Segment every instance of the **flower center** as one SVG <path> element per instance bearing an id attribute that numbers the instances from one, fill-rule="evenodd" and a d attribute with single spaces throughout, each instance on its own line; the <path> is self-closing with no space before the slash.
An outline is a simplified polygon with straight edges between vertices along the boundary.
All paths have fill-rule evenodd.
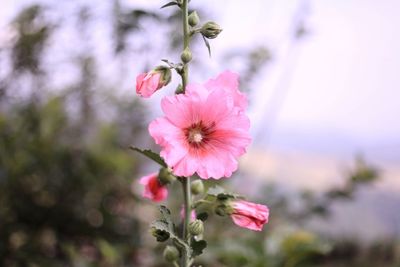
<path id="1" fill-rule="evenodd" d="M 215 123 L 213 122 L 206 125 L 202 121 L 198 121 L 200 122 L 194 123 L 189 127 L 183 130 L 186 137 L 187 142 L 194 148 L 199 148 L 204 146 L 210 139 L 215 130 Z"/>
<path id="2" fill-rule="evenodd" d="M 201 130 L 196 128 L 189 130 L 188 135 L 188 140 L 191 144 L 192 143 L 200 144 L 203 139 L 203 135 Z"/>

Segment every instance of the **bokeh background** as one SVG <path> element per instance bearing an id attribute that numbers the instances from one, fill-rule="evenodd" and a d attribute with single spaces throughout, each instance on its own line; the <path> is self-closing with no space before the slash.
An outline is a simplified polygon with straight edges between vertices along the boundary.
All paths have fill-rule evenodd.
<path id="1" fill-rule="evenodd" d="M 192 48 L 194 56 L 190 80 L 201 82 L 228 68 L 241 74 L 241 89 L 249 94 L 253 142 L 247 155 L 242 158 L 240 171 L 231 178 L 223 181 L 224 185 L 256 202 L 267 204 L 271 210 L 271 221 L 261 233 L 240 229 L 227 218 L 211 218 L 207 224 L 206 237 L 210 244 L 198 264 L 215 267 L 376 266 L 400 267 L 400 93 L 400 63 L 399 0 L 347 0 L 325 1 L 303 0 L 200 1 L 191 0 L 191 8 L 199 13 L 201 21 L 214 20 L 224 28 L 219 37 L 211 42 L 212 58 L 200 38 L 194 38 Z M 158 149 L 147 133 L 147 124 L 161 113 L 159 103 L 164 95 L 172 94 L 180 79 L 174 77 L 172 83 L 149 99 L 139 99 L 135 94 L 135 76 L 161 63 L 160 58 L 178 62 L 181 46 L 180 14 L 175 8 L 159 9 L 166 2 L 159 0 L 58 1 L 54 0 L 2 0 L 0 6 L 0 266 L 167 266 L 161 256 L 162 248 L 148 233 L 148 224 L 158 216 L 155 205 L 141 198 L 140 176 L 159 167 L 128 150 L 129 145 Z M 168 205 L 178 211 L 182 201 L 178 186 L 174 184 Z"/>

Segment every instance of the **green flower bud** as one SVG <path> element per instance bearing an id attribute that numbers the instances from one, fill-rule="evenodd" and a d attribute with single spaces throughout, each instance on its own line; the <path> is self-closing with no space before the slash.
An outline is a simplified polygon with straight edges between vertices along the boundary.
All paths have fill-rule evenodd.
<path id="1" fill-rule="evenodd" d="M 196 220 L 190 223 L 188 228 L 190 233 L 191 234 L 196 236 L 202 234 L 204 231 L 204 226 L 202 221 L 197 219 Z"/>
<path id="2" fill-rule="evenodd" d="M 172 174 L 170 169 L 168 168 L 161 168 L 158 175 L 158 178 L 161 184 L 164 185 L 174 182 L 176 179 L 176 177 Z"/>
<path id="3" fill-rule="evenodd" d="M 169 67 L 165 66 L 157 66 L 154 70 L 154 72 L 156 72 L 160 74 L 161 75 L 159 85 L 161 86 L 165 86 L 169 84 L 171 80 L 171 71 Z"/>
<path id="4" fill-rule="evenodd" d="M 191 183 L 191 192 L 195 195 L 202 194 L 204 191 L 204 186 L 202 181 L 200 180 L 196 180 Z"/>
<path id="5" fill-rule="evenodd" d="M 154 228 L 153 226 L 150 230 L 151 234 L 155 237 L 158 242 L 163 242 L 168 240 L 170 236 L 170 234 L 168 232 Z"/>
<path id="6" fill-rule="evenodd" d="M 199 22 L 199 17 L 196 11 L 194 11 L 191 13 L 190 14 L 188 18 L 188 21 L 189 25 L 193 27 L 197 25 Z"/>
<path id="7" fill-rule="evenodd" d="M 176 261 L 179 257 L 179 253 L 178 249 L 174 246 L 172 246 L 168 245 L 164 250 L 163 255 L 165 259 L 169 262 L 173 262 Z"/>
<path id="8" fill-rule="evenodd" d="M 222 30 L 218 24 L 210 21 L 210 22 L 205 23 L 201 28 L 200 31 L 203 36 L 209 39 L 213 39 L 217 37 Z"/>
<path id="9" fill-rule="evenodd" d="M 191 61 L 192 59 L 192 55 L 191 51 L 187 48 L 182 52 L 181 57 L 181 59 L 183 63 L 187 63 Z"/>

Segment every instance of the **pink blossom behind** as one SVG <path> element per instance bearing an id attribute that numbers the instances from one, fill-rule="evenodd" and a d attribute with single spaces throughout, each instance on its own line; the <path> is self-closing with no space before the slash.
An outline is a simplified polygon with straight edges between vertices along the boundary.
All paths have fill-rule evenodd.
<path id="1" fill-rule="evenodd" d="M 144 185 L 143 197 L 147 198 L 156 202 L 159 202 L 165 200 L 168 196 L 168 190 L 166 186 L 161 185 L 161 184 L 158 179 L 158 173 L 151 173 L 150 175 L 144 176 L 139 180 L 140 184 Z"/>

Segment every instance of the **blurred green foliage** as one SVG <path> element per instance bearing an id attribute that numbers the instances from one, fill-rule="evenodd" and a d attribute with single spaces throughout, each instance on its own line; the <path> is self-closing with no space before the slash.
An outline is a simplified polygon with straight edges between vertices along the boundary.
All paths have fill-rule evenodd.
<path id="1" fill-rule="evenodd" d="M 137 162 L 128 152 L 117 145 L 118 131 L 111 125 L 103 125 L 90 142 L 83 143 L 74 132 L 76 130 L 66 112 L 61 98 L 52 98 L 42 105 L 33 102 L 21 104 L 4 114 L 0 114 L 0 234 L 0 265 L 5 266 L 59 266 L 63 261 L 74 266 L 81 262 L 89 262 L 121 264 L 134 253 L 134 248 L 140 245 L 140 237 L 137 231 L 138 223 L 131 210 L 136 202 L 130 190 L 130 186 Z"/>

